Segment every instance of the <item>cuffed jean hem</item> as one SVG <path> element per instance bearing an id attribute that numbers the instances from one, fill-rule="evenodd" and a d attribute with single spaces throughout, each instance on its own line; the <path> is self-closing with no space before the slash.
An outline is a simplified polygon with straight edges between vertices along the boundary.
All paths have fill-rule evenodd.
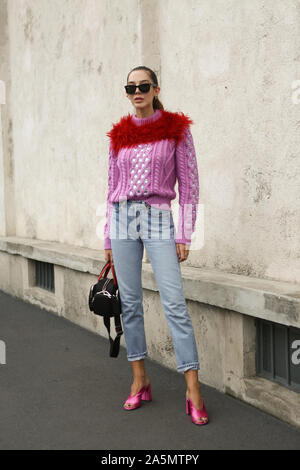
<path id="1" fill-rule="evenodd" d="M 177 367 L 177 371 L 179 372 L 183 372 L 183 373 L 188 370 L 192 369 L 196 370 L 200 370 L 199 364 L 198 362 L 194 362 L 194 363 L 187 364 Z"/>
<path id="2" fill-rule="evenodd" d="M 145 351 L 145 352 L 138 355 L 132 356 L 127 356 L 128 361 L 135 361 L 143 359 L 147 356 L 147 351 Z"/>

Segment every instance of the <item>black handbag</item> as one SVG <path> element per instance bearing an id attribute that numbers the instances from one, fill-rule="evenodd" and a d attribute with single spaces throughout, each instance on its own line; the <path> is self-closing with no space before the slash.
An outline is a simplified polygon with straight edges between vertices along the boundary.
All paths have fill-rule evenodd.
<path id="1" fill-rule="evenodd" d="M 103 316 L 103 320 L 107 330 L 110 342 L 110 357 L 117 357 L 119 353 L 120 342 L 120 338 L 123 333 L 121 322 L 121 300 L 119 294 L 118 286 L 114 268 L 114 267 L 109 260 L 104 266 L 98 278 L 98 282 L 91 286 L 89 294 L 89 309 L 97 315 Z M 114 317 L 115 326 L 115 330 L 117 334 L 116 338 L 113 340 L 110 334 L 110 317 Z M 111 267 L 112 270 L 113 279 L 106 277 Z"/>

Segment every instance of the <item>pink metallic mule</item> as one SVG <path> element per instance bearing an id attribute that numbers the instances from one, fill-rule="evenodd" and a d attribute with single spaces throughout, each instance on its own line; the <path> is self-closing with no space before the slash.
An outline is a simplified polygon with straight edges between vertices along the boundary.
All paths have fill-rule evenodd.
<path id="1" fill-rule="evenodd" d="M 125 402 L 123 406 L 124 409 L 128 410 L 132 410 L 138 408 L 141 404 L 141 400 L 148 401 L 152 401 L 152 399 L 151 384 L 149 383 L 147 387 L 143 387 L 138 391 L 136 395 L 132 396 L 131 397 L 131 393 Z M 127 407 L 128 403 L 130 405 L 132 405 Z"/>
<path id="2" fill-rule="evenodd" d="M 208 423 L 208 416 L 204 403 L 204 399 L 203 401 L 203 405 L 201 409 L 202 410 L 198 410 L 193 404 L 190 399 L 186 396 L 186 414 L 191 414 L 191 418 L 193 423 L 197 425 L 204 425 Z"/>

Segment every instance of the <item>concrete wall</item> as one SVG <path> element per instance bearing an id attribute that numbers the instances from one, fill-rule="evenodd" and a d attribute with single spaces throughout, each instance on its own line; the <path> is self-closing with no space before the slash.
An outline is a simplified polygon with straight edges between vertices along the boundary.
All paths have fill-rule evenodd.
<path id="1" fill-rule="evenodd" d="M 2 236 L 15 234 L 14 180 L 13 150 L 12 133 L 12 121 L 10 115 L 10 87 L 11 83 L 10 64 L 10 46 L 8 24 L 7 0 L 0 1 L 0 235 Z"/>
<path id="2" fill-rule="evenodd" d="M 200 202 L 203 206 L 203 216 L 198 219 L 198 230 L 204 230 L 204 244 L 201 249 L 192 251 L 186 264 L 256 277 L 300 283 L 300 254 L 299 231 L 300 222 L 299 103 L 292 100 L 292 83 L 300 77 L 299 35 L 300 2 L 275 0 L 121 0 L 2 0 L 0 24 L 0 79 L 6 84 L 6 104 L 1 104 L 3 144 L 0 153 L 0 233 L 60 242 L 99 249 L 103 248 L 102 237 L 106 204 L 108 155 L 108 139 L 105 133 L 122 115 L 135 110 L 128 105 L 123 87 L 129 70 L 136 65 L 148 65 L 157 72 L 162 91 L 160 97 L 166 109 L 186 112 L 196 122 L 192 127 L 198 159 L 200 182 Z"/>
<path id="3" fill-rule="evenodd" d="M 300 190 L 300 146 L 299 117 L 300 105 L 292 101 L 292 82 L 300 78 L 300 2 L 275 0 L 216 1 L 181 1 L 167 0 L 159 2 L 159 23 L 163 102 L 177 110 L 186 110 L 194 119 L 193 134 L 196 141 L 200 179 L 200 201 L 204 206 L 204 248 L 190 259 L 195 265 L 244 275 L 300 282 Z"/>

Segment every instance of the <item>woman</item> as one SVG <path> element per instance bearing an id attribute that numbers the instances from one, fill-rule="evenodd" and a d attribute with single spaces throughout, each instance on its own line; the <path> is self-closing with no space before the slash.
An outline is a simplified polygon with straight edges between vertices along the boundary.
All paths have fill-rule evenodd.
<path id="1" fill-rule="evenodd" d="M 132 364 L 134 378 L 129 396 L 123 406 L 128 411 L 139 407 L 142 400 L 151 400 L 151 387 L 149 378 L 145 370 L 144 358 L 147 354 L 144 326 L 141 272 L 144 245 L 150 259 L 173 342 L 179 372 L 183 372 L 187 383 L 186 400 L 186 412 L 191 415 L 192 422 L 200 426 L 208 422 L 208 417 L 201 394 L 197 371 L 199 367 L 198 356 L 192 323 L 187 309 L 182 287 L 182 281 L 179 263 L 187 259 L 192 235 L 195 223 L 199 192 L 198 171 L 193 140 L 189 127 L 193 121 L 182 113 L 173 113 L 165 110 L 158 98 L 160 90 L 156 75 L 151 69 L 141 66 L 131 70 L 127 76 L 126 95 L 135 109 L 135 114 L 122 117 L 107 134 L 110 139 L 107 207 L 104 235 L 105 260 L 114 264 L 122 307 L 122 319 L 128 359 Z M 179 198 L 179 220 L 175 238 L 174 234 L 174 225 L 170 201 L 177 196 L 173 188 L 178 178 Z"/>

